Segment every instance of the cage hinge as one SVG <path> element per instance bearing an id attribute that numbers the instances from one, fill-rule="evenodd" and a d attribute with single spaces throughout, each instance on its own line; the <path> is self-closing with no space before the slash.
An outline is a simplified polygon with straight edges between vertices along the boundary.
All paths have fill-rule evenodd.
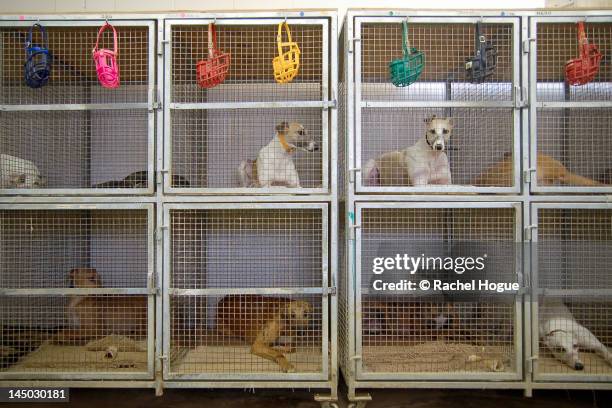
<path id="1" fill-rule="evenodd" d="M 151 106 L 151 109 L 149 109 L 149 112 L 153 112 L 162 108 L 162 106 L 161 102 L 157 101 L 154 101 Z"/>
<path id="2" fill-rule="evenodd" d="M 348 46 L 347 46 L 349 54 L 354 52 L 354 46 L 355 42 L 361 41 L 361 38 L 353 38 L 348 41 Z"/>
<path id="3" fill-rule="evenodd" d="M 532 237 L 533 231 L 537 230 L 538 226 L 534 224 L 531 224 L 524 227 L 525 235 L 525 240 L 530 241 L 532 240 Z"/>
<path id="4" fill-rule="evenodd" d="M 161 354 L 156 357 L 160 360 L 167 360 L 168 358 L 168 356 L 164 354 Z"/>
<path id="5" fill-rule="evenodd" d="M 361 171 L 361 168 L 349 168 L 348 170 L 349 178 L 349 182 L 351 183 L 355 183 L 355 173 Z"/>
<path id="6" fill-rule="evenodd" d="M 350 357 L 350 361 L 351 360 L 353 361 L 362 360 L 362 356 L 360 355 L 354 355 Z"/>
<path id="7" fill-rule="evenodd" d="M 527 368 L 528 373 L 533 373 L 534 371 L 534 361 L 538 360 L 539 357 L 536 355 L 529 357 L 526 362 Z"/>
<path id="8" fill-rule="evenodd" d="M 524 181 L 527 183 L 532 183 L 532 177 L 536 170 L 535 168 L 529 168 L 525 170 L 524 171 Z"/>
<path id="9" fill-rule="evenodd" d="M 331 99 L 333 100 L 325 101 L 323 105 L 323 110 L 325 111 L 331 109 L 336 109 L 337 107 L 337 103 L 336 99 Z"/>
<path id="10" fill-rule="evenodd" d="M 522 49 L 523 53 L 529 53 L 531 48 L 531 44 L 532 42 L 535 43 L 536 39 L 535 37 L 530 37 L 522 41 Z"/>
<path id="11" fill-rule="evenodd" d="M 335 287 L 326 287 L 328 288 L 323 288 L 323 295 L 329 296 L 329 295 L 333 296 L 337 295 L 337 288 Z"/>

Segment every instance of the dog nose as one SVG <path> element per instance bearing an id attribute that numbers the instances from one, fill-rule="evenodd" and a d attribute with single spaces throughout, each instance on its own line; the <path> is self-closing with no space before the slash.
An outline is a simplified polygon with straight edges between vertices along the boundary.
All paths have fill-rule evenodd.
<path id="1" fill-rule="evenodd" d="M 583 363 L 578 362 L 576 363 L 575 364 L 575 369 L 580 371 L 584 369 L 584 367 Z"/>
<path id="2" fill-rule="evenodd" d="M 443 150 L 443 146 L 441 144 L 437 144 L 434 146 L 435 150 L 439 150 L 437 151 Z"/>

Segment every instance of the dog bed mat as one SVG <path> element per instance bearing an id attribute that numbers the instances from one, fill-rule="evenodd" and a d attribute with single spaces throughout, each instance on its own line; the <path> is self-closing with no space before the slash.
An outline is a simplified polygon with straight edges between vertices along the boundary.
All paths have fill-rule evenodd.
<path id="1" fill-rule="evenodd" d="M 440 341 L 435 341 L 415 345 L 363 346 L 363 365 L 365 370 L 371 372 L 511 372 L 515 371 L 512 349 L 506 346 L 480 346 L 461 343 L 448 343 Z"/>
<path id="2" fill-rule="evenodd" d="M 581 350 L 579 354 L 584 366 L 584 370 L 575 370 L 571 368 L 564 363 L 554 357 L 551 353 L 546 350 L 540 350 L 540 353 L 538 361 L 538 369 L 541 374 L 559 374 L 582 375 L 603 375 L 612 376 L 612 366 L 599 356 L 592 352 Z"/>

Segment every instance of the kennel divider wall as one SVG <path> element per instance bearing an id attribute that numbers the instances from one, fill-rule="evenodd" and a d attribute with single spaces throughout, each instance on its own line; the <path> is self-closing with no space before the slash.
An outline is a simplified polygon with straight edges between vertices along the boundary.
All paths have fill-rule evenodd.
<path id="1" fill-rule="evenodd" d="M 155 336 L 154 311 L 156 289 L 154 276 L 153 235 L 153 219 L 154 209 L 152 204 L 0 204 L 0 253 L 0 274 L 2 281 L 0 295 L 3 345 L 12 351 L 2 356 L 3 362 L 0 380 L 152 380 L 154 375 Z M 144 339 L 120 347 L 121 340 L 108 338 L 104 339 L 119 348 L 117 360 L 104 358 L 104 346 L 63 344 L 57 345 L 44 343 L 50 335 L 72 327 L 66 306 L 76 296 L 94 296 L 101 302 L 112 302 L 111 298 L 146 297 L 146 321 L 136 320 L 134 328 Z M 87 321 L 95 326 L 95 332 L 106 333 L 106 325 L 127 330 L 123 320 L 129 313 L 135 320 L 139 310 L 124 308 L 119 301 L 115 308 L 104 311 L 115 313 L 114 317 L 92 316 Z M 68 271 L 79 267 L 94 267 L 104 286 L 99 288 L 69 288 Z M 87 313 L 95 313 L 91 306 L 83 306 Z M 69 337 L 59 337 L 63 341 L 68 341 Z"/>
<path id="2" fill-rule="evenodd" d="M 166 20 L 165 35 L 170 44 L 167 48 L 165 62 L 166 81 L 165 100 L 165 167 L 171 175 L 181 175 L 189 180 L 189 188 L 176 186 L 171 176 L 166 177 L 163 190 L 170 194 L 330 194 L 330 164 L 333 157 L 330 145 L 330 136 L 336 133 L 331 127 L 331 111 L 335 106 L 335 88 L 329 66 L 334 59 L 331 55 L 331 26 L 329 18 L 220 18 Z M 255 160 L 260 149 L 274 139 L 276 125 L 283 121 L 296 121 L 303 124 L 305 129 L 320 146 L 320 152 L 295 152 L 294 160 L 301 182 L 302 188 L 271 187 L 267 188 L 240 187 L 238 168 L 242 160 Z M 206 55 L 207 23 L 216 23 L 219 48 L 223 51 L 230 52 L 232 60 L 228 75 L 222 85 L 206 90 L 198 89 L 195 83 L 195 62 Z M 276 54 L 276 25 L 284 20 L 288 22 L 302 52 L 299 75 L 290 84 L 278 84 L 273 80 L 271 61 Z M 198 133 L 187 133 L 187 124 L 198 127 Z"/>
<path id="3" fill-rule="evenodd" d="M 401 23 L 407 18 L 394 13 L 394 16 L 354 16 L 355 37 L 360 41 L 348 39 L 350 51 L 354 56 L 355 139 L 349 138 L 349 163 L 354 175 L 357 194 L 446 193 L 520 193 L 520 163 L 518 159 L 512 160 L 512 177 L 499 185 L 481 186 L 471 185 L 479 174 L 503 159 L 505 154 L 510 153 L 515 158 L 520 157 L 520 109 L 522 105 L 520 79 L 520 20 L 516 17 L 437 17 L 409 16 L 408 20 L 410 45 L 426 53 L 425 67 L 419 81 L 405 88 L 396 88 L 388 82 L 387 62 L 401 55 Z M 366 162 L 384 152 L 411 146 L 424 134 L 424 120 L 433 114 L 454 117 L 454 129 L 449 143 L 453 149 L 448 152 L 453 182 L 449 185 L 403 186 L 394 178 L 392 185 L 366 186 L 363 170 Z M 461 74 L 465 61 L 461 58 L 473 55 L 475 26 L 478 21 L 483 22 L 484 33 L 497 41 L 499 60 L 495 75 L 482 84 L 472 85 Z"/>
<path id="4" fill-rule="evenodd" d="M 30 89 L 23 82 L 23 44 L 26 32 L 33 21 L 0 21 L 0 39 L 3 65 L 0 69 L 0 115 L 2 143 L 0 152 L 33 162 L 47 181 L 47 188 L 0 189 L 4 195 L 87 195 L 150 194 L 154 191 L 154 129 L 157 94 L 155 83 L 155 20 L 111 20 L 119 31 L 119 62 L 121 74 L 121 87 L 113 90 L 104 89 L 98 83 L 91 54 L 98 27 L 104 24 L 104 19 L 78 20 L 62 20 L 44 19 L 39 22 L 47 29 L 50 49 L 54 59 L 50 81 L 41 89 Z M 109 187 L 93 187 L 94 184 L 121 180 L 136 171 L 146 171 L 146 177 L 137 188 Z M 10 169 L 18 172 L 23 167 L 19 162 L 9 163 Z M 102 46 L 110 40 L 105 35 Z"/>

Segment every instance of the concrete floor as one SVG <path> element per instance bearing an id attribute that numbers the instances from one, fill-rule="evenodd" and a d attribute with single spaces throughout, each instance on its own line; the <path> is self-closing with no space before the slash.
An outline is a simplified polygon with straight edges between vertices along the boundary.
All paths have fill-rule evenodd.
<path id="1" fill-rule="evenodd" d="M 136 408 L 196 408 L 316 408 L 320 405 L 313 402 L 311 393 L 305 391 L 259 390 L 254 393 L 241 390 L 165 390 L 164 397 L 155 397 L 153 390 L 120 390 L 70 389 L 70 404 L 19 404 L 20 407 L 64 406 L 94 408 L 121 408 L 125 407 Z M 527 408 L 606 408 L 612 406 L 612 392 L 572 391 L 536 391 L 533 398 L 524 398 L 521 391 L 439 390 L 372 390 L 373 401 L 366 408 Z M 340 401 L 340 407 L 346 407 L 346 401 Z"/>

